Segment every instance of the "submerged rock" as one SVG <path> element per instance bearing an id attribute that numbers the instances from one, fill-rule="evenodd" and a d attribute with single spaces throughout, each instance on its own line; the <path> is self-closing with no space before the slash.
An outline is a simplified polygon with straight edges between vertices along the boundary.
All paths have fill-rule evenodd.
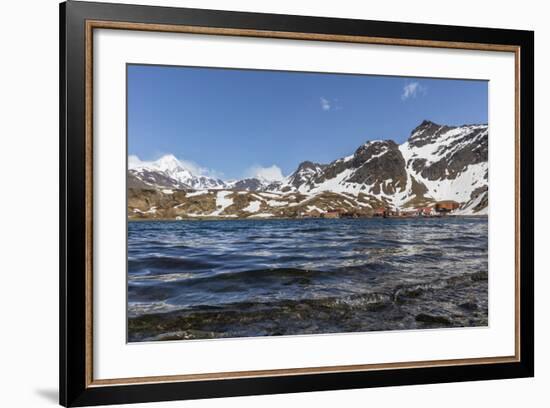
<path id="1" fill-rule="evenodd" d="M 459 307 L 470 311 L 474 311 L 478 309 L 478 304 L 472 301 L 468 301 L 459 305 Z"/>
<path id="2" fill-rule="evenodd" d="M 452 325 L 451 320 L 444 316 L 432 315 L 423 313 L 419 313 L 421 314 L 416 315 L 416 321 L 419 322 L 431 324 Z"/>

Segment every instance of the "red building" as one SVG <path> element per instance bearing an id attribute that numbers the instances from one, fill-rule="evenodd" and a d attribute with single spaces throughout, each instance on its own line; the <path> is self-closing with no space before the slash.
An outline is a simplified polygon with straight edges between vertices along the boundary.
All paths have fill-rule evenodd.
<path id="1" fill-rule="evenodd" d="M 382 217 L 386 216 L 386 209 L 384 208 L 378 208 L 374 210 L 373 216 L 378 217 Z"/>
<path id="2" fill-rule="evenodd" d="M 444 201 L 440 201 L 435 204 L 435 211 L 441 213 L 447 213 L 453 211 L 459 207 L 459 203 L 455 201 L 450 200 L 446 200 Z"/>

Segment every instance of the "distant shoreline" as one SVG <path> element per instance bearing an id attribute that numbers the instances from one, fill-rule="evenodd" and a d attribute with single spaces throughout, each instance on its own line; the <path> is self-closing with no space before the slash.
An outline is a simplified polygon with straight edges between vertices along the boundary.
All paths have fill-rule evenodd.
<path id="1" fill-rule="evenodd" d="M 321 220 L 327 220 L 331 221 L 336 220 L 352 220 L 375 219 L 431 219 L 454 218 L 488 218 L 488 214 L 482 214 L 478 215 L 474 214 L 468 215 L 460 215 L 431 216 L 403 216 L 381 217 L 370 217 L 348 218 L 343 217 L 339 218 L 307 217 L 302 218 L 294 217 L 260 217 L 256 218 L 228 217 L 193 217 L 177 219 L 173 218 L 145 218 L 141 219 L 131 218 L 127 218 L 127 222 L 144 222 L 159 221 L 164 222 L 199 221 L 272 221 L 289 220 L 298 221 Z"/>

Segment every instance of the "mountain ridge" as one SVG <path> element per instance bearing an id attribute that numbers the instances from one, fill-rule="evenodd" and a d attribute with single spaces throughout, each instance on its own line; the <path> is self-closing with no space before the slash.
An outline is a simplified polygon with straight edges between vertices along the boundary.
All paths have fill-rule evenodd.
<path id="1" fill-rule="evenodd" d="M 234 215 L 238 217 L 263 216 L 295 216 L 327 212 L 339 205 L 349 210 L 355 208 L 367 214 L 381 207 L 403 210 L 432 206 L 439 201 L 455 201 L 459 207 L 454 213 L 466 215 L 486 214 L 488 210 L 488 124 L 476 124 L 457 126 L 441 125 L 425 119 L 412 130 L 407 140 L 400 145 L 392 140 L 369 140 L 357 148 L 353 154 L 324 164 L 306 160 L 300 163 L 295 171 L 281 181 L 270 181 L 257 178 L 249 178 L 228 182 L 212 177 L 194 175 L 172 155 L 165 156 L 157 161 L 128 169 L 128 188 L 134 190 L 156 190 L 161 192 L 170 189 L 190 192 L 180 198 L 185 201 L 202 196 L 204 200 L 216 201 L 214 208 L 209 214 L 205 208 L 197 212 L 179 212 L 165 207 L 163 212 L 175 217 L 225 216 Z M 129 200 L 128 216 L 142 217 L 151 208 L 131 207 Z M 225 200 L 236 200 L 243 203 L 247 201 L 247 206 L 242 207 L 235 203 L 225 206 L 217 201 L 218 194 L 225 191 Z M 255 195 L 258 203 L 250 207 L 245 195 Z M 292 201 L 299 197 L 304 197 L 297 202 Z M 306 201 L 312 204 L 304 207 Z"/>

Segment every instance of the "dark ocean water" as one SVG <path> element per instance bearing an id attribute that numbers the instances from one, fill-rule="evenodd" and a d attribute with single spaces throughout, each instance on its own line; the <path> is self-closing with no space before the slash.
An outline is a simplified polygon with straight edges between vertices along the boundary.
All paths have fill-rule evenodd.
<path id="1" fill-rule="evenodd" d="M 448 218 L 265 220 L 129 222 L 128 230 L 128 339 L 132 341 L 280 335 L 475 326 L 487 326 L 488 223 L 486 217 L 446 217 Z"/>

